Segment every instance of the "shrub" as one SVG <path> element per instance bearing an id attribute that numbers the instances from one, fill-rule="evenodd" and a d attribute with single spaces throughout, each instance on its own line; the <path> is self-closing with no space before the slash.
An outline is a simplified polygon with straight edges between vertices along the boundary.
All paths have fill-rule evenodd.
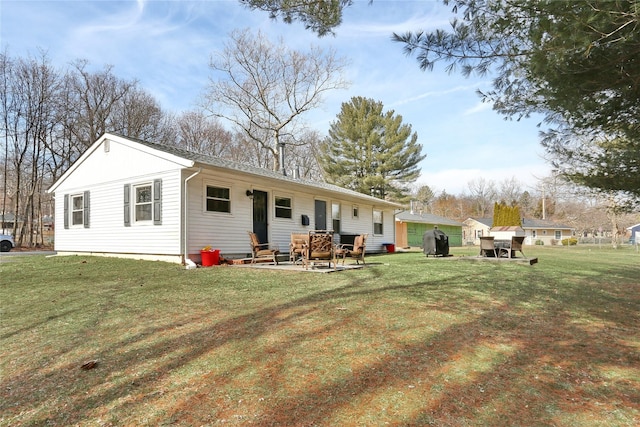
<path id="1" fill-rule="evenodd" d="M 566 238 L 561 240 L 562 245 L 565 246 L 569 245 L 570 246 L 577 245 L 577 238 L 573 237 L 569 238 Z"/>
<path id="2" fill-rule="evenodd" d="M 540 246 L 544 245 L 544 241 L 540 240 L 536 240 L 535 243 L 535 245 L 540 245 Z"/>

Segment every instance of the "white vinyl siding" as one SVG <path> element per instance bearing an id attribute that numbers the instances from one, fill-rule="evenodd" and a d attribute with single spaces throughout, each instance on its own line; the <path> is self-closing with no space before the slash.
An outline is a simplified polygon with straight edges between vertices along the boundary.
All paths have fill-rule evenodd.
<path id="1" fill-rule="evenodd" d="M 90 215 L 91 222 L 89 228 L 63 227 L 55 227 L 55 247 L 58 252 L 68 252 L 180 255 L 181 251 L 180 229 L 181 225 L 181 165 L 126 146 L 111 140 L 109 152 L 100 149 L 96 150 L 56 189 L 56 194 L 78 194 L 85 190 L 84 197 L 91 196 Z M 124 203 L 123 188 L 133 184 L 154 183 L 154 187 L 161 179 L 162 207 L 162 225 L 139 227 L 126 227 L 123 218 Z M 55 212 L 64 212 L 64 197 L 55 197 Z M 154 207 L 159 215 L 161 210 Z M 132 191 L 131 195 L 132 203 L 134 196 Z M 154 220 L 152 224 L 160 224 Z"/>
<path id="2" fill-rule="evenodd" d="M 180 259 L 186 240 L 188 254 L 199 256 L 200 249 L 208 245 L 221 250 L 222 255 L 245 255 L 250 252 L 247 232 L 253 229 L 252 200 L 246 193 L 254 190 L 267 192 L 268 198 L 268 234 L 270 243 L 279 246 L 284 253 L 288 250 L 291 233 L 305 233 L 313 229 L 314 203 L 317 198 L 341 204 L 342 209 L 357 205 L 360 219 L 341 214 L 340 229 L 349 233 L 369 233 L 368 249 L 373 252 L 382 250 L 382 242 L 394 241 L 393 209 L 382 204 L 375 208 L 383 213 L 385 234 L 373 236 L 372 218 L 375 201 L 368 201 L 356 196 L 342 195 L 337 191 L 284 182 L 280 179 L 258 176 L 246 172 L 200 165 L 119 137 L 110 138 L 109 150 L 104 150 L 104 138 L 93 145 L 55 186 L 55 203 L 56 221 L 60 223 L 55 229 L 55 247 L 61 253 L 85 253 L 137 255 L 160 255 Z M 136 199 L 134 187 L 152 185 L 152 221 L 142 226 L 135 224 L 134 212 Z M 228 189 L 228 212 L 209 212 L 206 208 L 206 185 Z M 83 194 L 85 227 L 70 227 L 70 195 Z M 145 222 L 148 217 L 148 197 L 140 199 L 140 206 L 145 205 Z M 311 219 L 311 225 L 303 225 L 303 214 Z M 290 210 L 290 218 L 278 217 L 286 211 Z M 90 214 L 87 206 L 90 194 Z M 122 212 L 129 212 L 129 225 L 126 215 Z M 290 206 L 283 202 L 290 199 Z"/>
<path id="3" fill-rule="evenodd" d="M 188 208 L 189 214 L 187 239 L 189 243 L 188 253 L 197 257 L 201 248 L 210 245 L 215 249 L 220 249 L 223 256 L 246 256 L 250 252 L 248 232 L 252 230 L 252 199 L 246 195 L 247 190 L 267 191 L 269 203 L 268 226 L 269 243 L 276 245 L 284 252 L 288 250 L 291 233 L 306 233 L 313 229 L 313 220 L 310 226 L 302 225 L 302 214 L 314 218 L 314 201 L 317 195 L 311 192 L 293 191 L 286 195 L 276 184 L 270 185 L 267 181 L 258 186 L 253 177 L 240 175 L 232 177 L 228 172 L 206 170 L 188 182 Z M 383 213 L 383 229 L 388 231 L 380 235 L 373 236 L 373 225 L 370 221 L 363 221 L 364 218 L 372 218 L 373 206 L 359 203 L 359 219 L 352 219 L 349 215 L 341 219 L 341 227 L 344 232 L 356 234 L 361 233 L 369 233 L 368 248 L 373 252 L 382 250 L 382 243 L 394 241 L 393 209 L 378 210 Z M 206 212 L 204 208 L 206 186 L 211 185 L 229 188 L 229 195 L 231 202 L 231 213 Z M 275 208 L 275 197 L 291 197 L 291 219 L 277 218 Z M 341 202 L 344 206 L 352 206 L 353 202 L 348 199 Z"/>

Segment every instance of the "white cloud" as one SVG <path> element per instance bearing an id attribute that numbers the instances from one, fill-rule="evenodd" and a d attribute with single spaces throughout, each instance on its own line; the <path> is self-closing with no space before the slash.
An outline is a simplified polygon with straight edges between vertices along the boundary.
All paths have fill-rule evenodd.
<path id="1" fill-rule="evenodd" d="M 471 108 L 464 111 L 463 114 L 465 116 L 476 114 L 478 113 L 487 111 L 492 109 L 492 104 L 487 102 L 483 102 L 481 101 Z"/>

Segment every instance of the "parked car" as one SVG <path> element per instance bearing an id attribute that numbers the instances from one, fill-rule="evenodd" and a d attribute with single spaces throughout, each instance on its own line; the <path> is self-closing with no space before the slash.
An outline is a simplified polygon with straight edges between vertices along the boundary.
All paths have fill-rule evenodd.
<path id="1" fill-rule="evenodd" d="M 12 249 L 14 248 L 15 244 L 12 236 L 7 234 L 0 234 L 0 252 L 8 252 Z"/>

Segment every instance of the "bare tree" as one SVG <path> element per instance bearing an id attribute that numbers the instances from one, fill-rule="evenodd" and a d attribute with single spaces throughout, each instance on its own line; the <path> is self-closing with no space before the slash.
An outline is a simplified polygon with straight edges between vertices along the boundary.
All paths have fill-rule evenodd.
<path id="1" fill-rule="evenodd" d="M 324 180 L 322 171 L 317 160 L 317 155 L 322 142 L 322 137 L 318 131 L 312 130 L 307 130 L 301 134 L 301 139 L 305 145 L 293 145 L 288 155 L 295 174 L 302 178 L 319 181 Z"/>
<path id="2" fill-rule="evenodd" d="M 12 80 L 11 76 L 13 68 L 13 64 L 5 50 L 0 56 L 0 106 L 2 114 L 2 135 L 4 140 L 1 149 L 3 154 L 2 159 L 3 166 L 2 173 L 2 196 L 0 212 L 0 229 L 4 231 L 6 216 L 8 212 L 7 208 L 7 204 L 9 200 L 8 195 L 9 175 L 8 171 L 9 165 L 9 139 L 10 135 L 9 123 L 11 115 L 10 111 L 13 111 L 13 99 L 9 95 L 9 90 Z"/>
<path id="3" fill-rule="evenodd" d="M 130 87 L 116 103 L 111 113 L 107 118 L 105 125 L 110 132 L 114 132 L 131 137 L 146 140 L 150 140 L 163 142 L 167 139 L 166 120 L 166 115 L 155 98 L 147 92 L 137 87 Z"/>
<path id="4" fill-rule="evenodd" d="M 79 60 L 74 63 L 74 72 L 69 75 L 71 80 L 70 85 L 74 95 L 74 102 L 70 107 L 69 114 L 75 118 L 74 126 L 70 130 L 78 141 L 87 147 L 107 131 L 114 131 L 113 127 L 122 129 L 126 127 L 114 120 L 114 114 L 122 105 L 121 101 L 136 87 L 137 81 L 125 81 L 116 77 L 112 72 L 113 67 L 107 66 L 100 72 L 93 73 L 89 71 L 89 64 L 87 60 Z"/>
<path id="5" fill-rule="evenodd" d="M 508 205 L 514 206 L 515 205 L 519 205 L 519 201 L 522 195 L 522 184 L 514 177 L 506 178 L 499 183 L 499 187 L 498 198 L 503 201 Z"/>
<path id="6" fill-rule="evenodd" d="M 2 158 L 2 215 L 9 213 L 14 215 L 13 233 L 18 245 L 31 245 L 43 243 L 43 216 L 53 214 L 47 189 L 80 155 L 92 143 L 105 131 L 118 132 L 134 137 L 163 141 L 172 139 L 171 121 L 150 95 L 137 88 L 137 83 L 122 80 L 113 75 L 109 66 L 97 73 L 88 72 L 88 61 L 77 61 L 69 72 L 52 67 L 45 52 L 36 57 L 11 59 L 5 51 L 0 58 L 0 119 L 4 141 L 0 150 Z"/>
<path id="7" fill-rule="evenodd" d="M 57 101 L 60 88 L 60 77 L 50 64 L 44 52 L 37 58 L 33 57 L 14 61 L 3 60 L 3 80 L 2 109 L 5 143 L 3 154 L 5 158 L 4 183 L 4 201 L 10 200 L 11 205 L 10 209 L 14 215 L 13 233 L 17 244 L 32 246 L 39 242 L 42 212 L 42 195 L 47 184 L 44 165 L 47 160 L 47 142 L 58 122 Z M 3 210 L 8 208 L 3 203 Z"/>
<path id="8" fill-rule="evenodd" d="M 224 50 L 213 55 L 209 66 L 217 74 L 218 80 L 212 80 L 205 96 L 205 108 L 216 116 L 227 119 L 271 154 L 274 170 L 284 170 L 284 144 L 306 144 L 301 138 L 306 127 L 300 116 L 320 105 L 326 92 L 348 86 L 341 76 L 346 62 L 333 51 L 326 51 L 314 46 L 307 53 L 287 48 L 282 40 L 277 44 L 272 44 L 260 31 L 255 35 L 246 29 L 233 32 Z"/>
<path id="9" fill-rule="evenodd" d="M 478 178 L 468 182 L 468 187 L 470 192 L 470 196 L 474 203 L 475 209 L 475 214 L 481 217 L 486 217 L 489 213 L 491 208 L 497 197 L 497 193 L 494 182 L 490 180 L 488 181 L 483 178 Z"/>
<path id="10" fill-rule="evenodd" d="M 232 133 L 227 130 L 221 125 L 217 119 L 206 116 L 204 112 L 200 111 L 191 111 L 181 114 L 176 121 L 178 145 L 191 151 L 217 156 L 224 156 L 231 153 L 233 141 Z"/>

